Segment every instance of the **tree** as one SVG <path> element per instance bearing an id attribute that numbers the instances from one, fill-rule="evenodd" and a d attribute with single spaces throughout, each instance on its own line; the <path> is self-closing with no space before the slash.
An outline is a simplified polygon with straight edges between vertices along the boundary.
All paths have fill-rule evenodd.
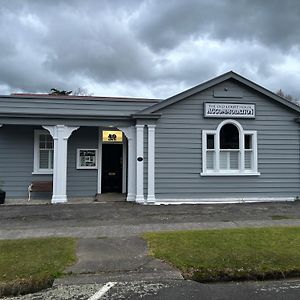
<path id="1" fill-rule="evenodd" d="M 93 96 L 93 93 L 91 93 L 86 89 L 79 87 L 72 93 L 72 95 L 77 96 Z"/>
<path id="2" fill-rule="evenodd" d="M 49 95 L 58 96 L 64 95 L 63 96 L 69 95 L 73 92 L 72 91 L 68 91 L 68 92 L 64 90 L 60 90 L 53 88 L 51 88 L 51 93 L 50 91 Z"/>
<path id="3" fill-rule="evenodd" d="M 299 99 L 289 94 L 285 94 L 282 90 L 283 89 L 280 89 L 275 93 L 279 96 L 283 98 L 284 98 L 289 101 L 297 104 L 300 105 Z"/>

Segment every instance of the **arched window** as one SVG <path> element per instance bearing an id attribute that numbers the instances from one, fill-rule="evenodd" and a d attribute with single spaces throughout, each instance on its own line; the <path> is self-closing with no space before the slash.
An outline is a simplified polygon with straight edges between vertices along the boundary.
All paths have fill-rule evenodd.
<path id="1" fill-rule="evenodd" d="M 240 123 L 234 120 L 225 120 L 219 124 L 216 130 L 203 130 L 202 138 L 203 166 L 203 170 L 202 175 L 260 175 L 257 171 L 257 136 L 256 131 L 244 131 Z"/>
<path id="2" fill-rule="evenodd" d="M 235 124 L 227 123 L 222 126 L 219 132 L 220 148 L 219 160 L 220 160 L 219 166 L 221 170 L 239 170 L 239 152 L 240 148 L 239 139 L 239 131 Z"/>
<path id="3" fill-rule="evenodd" d="M 220 131 L 220 149 L 239 149 L 239 134 L 238 129 L 235 125 L 228 123 L 230 124 L 227 124 L 223 125 Z"/>

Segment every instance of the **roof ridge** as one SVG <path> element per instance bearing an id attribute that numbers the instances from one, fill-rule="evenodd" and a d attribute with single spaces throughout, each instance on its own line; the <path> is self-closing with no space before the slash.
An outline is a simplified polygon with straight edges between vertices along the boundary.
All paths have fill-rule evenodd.
<path id="1" fill-rule="evenodd" d="M 119 101 L 143 101 L 154 102 L 158 102 L 162 101 L 162 99 L 156 98 L 152 98 L 132 97 L 128 97 L 108 96 L 87 96 L 67 95 L 52 95 L 46 94 L 26 93 L 13 93 L 11 94 L 6 96 L 6 97 L 25 98 L 35 98 L 56 99 L 61 99 L 68 100 L 66 99 L 74 100 L 78 99 L 87 100 L 98 100 Z"/>

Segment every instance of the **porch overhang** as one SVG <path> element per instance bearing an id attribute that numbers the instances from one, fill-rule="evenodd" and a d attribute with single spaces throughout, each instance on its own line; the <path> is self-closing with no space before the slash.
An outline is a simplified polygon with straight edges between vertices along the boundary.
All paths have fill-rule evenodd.
<path id="1" fill-rule="evenodd" d="M 134 125 L 135 121 L 129 116 L 114 116 L 110 115 L 104 116 L 79 115 L 49 114 L 36 114 L 4 113 L 0 113 L 0 124 L 15 125 L 51 125 L 64 124 L 70 126 L 116 126 L 114 127 L 123 126 L 130 126 Z"/>

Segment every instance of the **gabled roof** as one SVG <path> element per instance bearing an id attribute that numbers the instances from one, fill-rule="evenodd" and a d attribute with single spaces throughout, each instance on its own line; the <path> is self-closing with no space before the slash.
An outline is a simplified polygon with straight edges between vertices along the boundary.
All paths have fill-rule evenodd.
<path id="1" fill-rule="evenodd" d="M 261 86 L 251 81 L 232 71 L 230 71 L 203 83 L 169 98 L 159 103 L 149 107 L 136 114 L 144 114 L 142 115 L 154 113 L 161 109 L 178 102 L 186 98 L 202 91 L 229 79 L 234 79 L 239 82 L 266 96 L 294 110 L 300 114 L 300 106 L 289 101 L 268 90 Z"/>

